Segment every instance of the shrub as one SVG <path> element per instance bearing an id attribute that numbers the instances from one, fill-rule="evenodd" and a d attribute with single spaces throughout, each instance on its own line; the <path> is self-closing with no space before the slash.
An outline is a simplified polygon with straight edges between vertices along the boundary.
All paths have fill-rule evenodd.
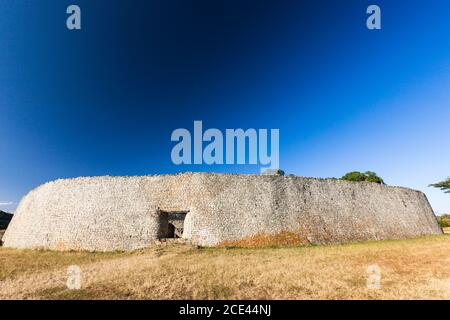
<path id="1" fill-rule="evenodd" d="M 381 178 L 374 172 L 368 171 L 364 173 L 358 172 L 359 171 L 354 171 L 346 174 L 341 178 L 342 180 L 360 182 L 364 181 L 376 183 L 381 184 L 385 184 L 382 178 Z"/>
<path id="2" fill-rule="evenodd" d="M 445 214 L 437 217 L 439 224 L 442 228 L 445 228 L 450 227 L 450 214 Z"/>

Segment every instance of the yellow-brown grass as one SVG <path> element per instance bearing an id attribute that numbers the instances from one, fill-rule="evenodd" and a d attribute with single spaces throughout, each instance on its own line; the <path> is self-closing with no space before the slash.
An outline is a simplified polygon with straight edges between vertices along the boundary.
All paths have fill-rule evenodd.
<path id="1" fill-rule="evenodd" d="M 124 255 L 124 253 L 100 253 L 78 252 L 55 252 L 43 250 L 17 250 L 5 248 L 0 248 L 0 281 L 13 278 L 17 275 L 29 274 L 33 274 L 37 272 L 56 270 L 62 267 L 66 267 L 71 264 L 82 265 L 97 262 L 106 259 L 111 259 L 120 255 Z"/>
<path id="2" fill-rule="evenodd" d="M 199 248 L 178 244 L 155 245 L 150 248 L 132 253 L 97 254 L 93 253 L 69 253 L 38 251 L 23 251 L 0 248 L 0 299 L 22 298 L 33 299 L 230 299 L 444 299 L 450 299 L 450 236 L 445 235 L 410 240 L 371 242 L 344 245 L 322 246 L 302 246 L 283 248 L 237 249 L 223 248 Z M 67 265 L 78 264 L 82 271 L 82 290 L 67 290 Z M 367 288 L 367 268 L 371 265 L 378 265 L 381 271 L 381 286 L 378 291 Z"/>
<path id="3" fill-rule="evenodd" d="M 225 241 L 220 244 L 219 247 L 227 247 L 250 248 L 273 247 L 283 247 L 296 246 L 308 243 L 307 239 L 295 233 L 285 231 L 277 234 L 271 234 L 261 233 L 250 237 L 246 237 L 242 239 L 233 241 Z"/>
<path id="4" fill-rule="evenodd" d="M 446 234 L 450 234 L 450 227 L 447 227 L 443 228 L 444 233 Z"/>

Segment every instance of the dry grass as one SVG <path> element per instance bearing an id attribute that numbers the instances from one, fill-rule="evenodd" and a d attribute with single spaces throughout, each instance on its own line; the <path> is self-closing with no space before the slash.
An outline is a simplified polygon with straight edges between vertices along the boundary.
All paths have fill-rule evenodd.
<path id="1" fill-rule="evenodd" d="M 225 241 L 220 244 L 219 247 L 229 247 L 250 248 L 273 247 L 287 247 L 296 246 L 309 243 L 307 239 L 297 234 L 290 232 L 285 231 L 277 234 L 269 234 L 263 233 L 253 236 L 234 241 Z"/>
<path id="2" fill-rule="evenodd" d="M 224 248 L 204 249 L 177 244 L 166 244 L 131 253 L 94 254 L 90 253 L 71 253 L 20 251 L 0 248 L 0 299 L 22 298 L 37 299 L 252 299 L 450 299 L 450 236 L 440 236 L 398 241 L 370 242 L 356 244 L 329 246 L 301 246 L 285 248 L 236 249 Z M 66 267 L 72 264 L 80 265 L 82 272 L 82 290 L 68 290 L 66 286 Z M 378 264 L 382 273 L 380 290 L 369 290 L 366 285 L 368 265 Z"/>
<path id="3" fill-rule="evenodd" d="M 40 250 L 17 250 L 4 248 L 0 248 L 0 281 L 10 279 L 20 275 L 32 275 L 39 272 L 56 270 L 73 264 L 82 265 L 94 263 L 106 259 L 111 259 L 119 255 L 119 253 L 100 253 L 78 252 L 55 252 Z"/>

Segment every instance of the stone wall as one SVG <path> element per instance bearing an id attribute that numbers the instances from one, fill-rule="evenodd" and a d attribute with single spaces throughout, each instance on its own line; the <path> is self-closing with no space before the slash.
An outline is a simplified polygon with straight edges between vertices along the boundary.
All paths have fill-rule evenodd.
<path id="1" fill-rule="evenodd" d="M 132 250 L 148 246 L 151 241 L 162 236 L 167 219 L 160 212 L 188 212 L 185 219 L 183 237 L 196 244 L 208 246 L 231 240 L 236 240 L 263 233 L 275 234 L 285 231 L 296 233 L 317 244 L 336 243 L 355 241 L 405 238 L 442 233 L 424 193 L 404 188 L 384 186 L 372 183 L 295 177 L 193 173 L 136 177 L 99 177 L 59 180 L 45 184 L 32 191 L 23 198 L 3 239 L 5 247 L 36 248 L 108 251 L 113 250 Z"/>

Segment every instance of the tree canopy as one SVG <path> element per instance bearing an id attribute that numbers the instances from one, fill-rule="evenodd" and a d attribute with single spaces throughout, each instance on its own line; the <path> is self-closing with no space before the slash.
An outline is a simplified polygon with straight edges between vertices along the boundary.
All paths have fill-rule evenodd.
<path id="1" fill-rule="evenodd" d="M 380 184 L 385 184 L 384 180 L 378 176 L 375 172 L 368 171 L 364 173 L 358 172 L 359 171 L 354 171 L 346 174 L 341 178 L 342 180 L 351 181 L 361 182 L 362 181 L 372 182 Z"/>
<path id="2" fill-rule="evenodd" d="M 430 186 L 441 189 L 442 190 L 446 192 L 446 193 L 450 193 L 450 178 L 447 178 L 447 180 L 433 184 L 430 185 Z"/>
<path id="3" fill-rule="evenodd" d="M 448 214 L 444 214 L 442 215 L 437 217 L 439 223 L 442 228 L 446 228 L 450 227 L 450 215 Z"/>

